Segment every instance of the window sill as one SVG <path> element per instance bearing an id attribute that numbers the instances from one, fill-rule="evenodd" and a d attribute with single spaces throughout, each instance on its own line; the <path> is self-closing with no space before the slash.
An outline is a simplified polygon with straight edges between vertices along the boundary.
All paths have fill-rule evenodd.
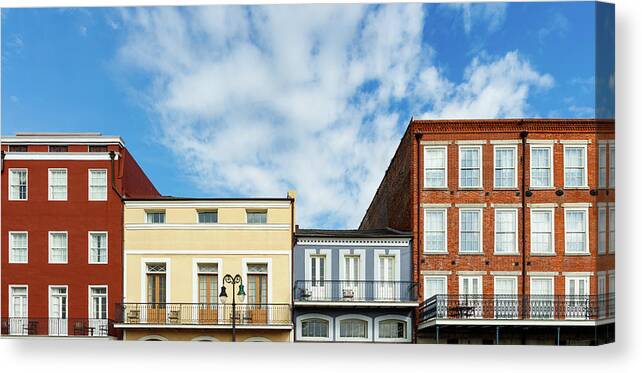
<path id="1" fill-rule="evenodd" d="M 567 256 L 591 256 L 591 254 L 589 253 L 571 253 L 565 252 L 564 255 Z"/>
<path id="2" fill-rule="evenodd" d="M 555 253 L 531 253 L 530 256 L 535 257 L 552 257 L 558 255 Z"/>
<path id="3" fill-rule="evenodd" d="M 588 186 L 564 186 L 563 189 L 568 190 L 588 190 L 591 188 Z"/>
<path id="4" fill-rule="evenodd" d="M 423 187 L 424 192 L 425 191 L 429 190 L 434 191 L 449 191 L 449 188 L 447 187 Z"/>
<path id="5" fill-rule="evenodd" d="M 19 262 L 17 261 L 9 261 L 8 264 L 28 264 L 28 261 Z"/>
<path id="6" fill-rule="evenodd" d="M 492 255 L 499 256 L 520 256 L 520 253 L 500 253 L 496 252 Z"/>
<path id="7" fill-rule="evenodd" d="M 486 255 L 482 252 L 458 252 L 458 255 L 471 256 L 483 256 Z"/>
<path id="8" fill-rule="evenodd" d="M 424 251 L 423 254 L 426 255 L 447 255 L 450 254 L 446 251 L 440 252 L 428 252 Z"/>
<path id="9" fill-rule="evenodd" d="M 493 190 L 496 191 L 518 191 L 520 190 L 516 187 L 494 187 Z"/>
<path id="10" fill-rule="evenodd" d="M 459 191 L 483 191 L 483 187 L 460 187 L 456 190 Z"/>
<path id="11" fill-rule="evenodd" d="M 553 190 L 553 191 L 557 189 L 553 186 L 539 187 L 535 187 L 531 186 L 527 189 L 534 191 L 538 191 Z"/>

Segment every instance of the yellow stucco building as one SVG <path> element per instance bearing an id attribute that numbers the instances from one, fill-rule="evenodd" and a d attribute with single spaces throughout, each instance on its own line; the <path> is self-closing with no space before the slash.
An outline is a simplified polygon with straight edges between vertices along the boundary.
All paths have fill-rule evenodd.
<path id="1" fill-rule="evenodd" d="M 237 341 L 292 341 L 291 300 L 291 275 L 293 235 L 295 215 L 293 191 L 284 198 L 249 199 L 196 199 L 174 198 L 126 200 L 124 214 L 124 297 L 122 305 L 118 306 L 116 327 L 122 330 L 124 340 L 193 340 L 232 341 L 232 323 Z M 241 284 L 232 285 L 223 280 L 228 275 L 240 278 Z M 232 306 L 233 293 L 237 306 Z M 224 285 L 226 297 L 221 297 Z"/>

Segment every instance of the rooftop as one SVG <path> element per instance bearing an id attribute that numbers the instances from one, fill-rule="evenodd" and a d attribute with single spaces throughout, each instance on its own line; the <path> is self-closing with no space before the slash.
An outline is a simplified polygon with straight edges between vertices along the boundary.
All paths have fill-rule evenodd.
<path id="1" fill-rule="evenodd" d="M 409 238 L 413 235 L 409 232 L 400 231 L 390 228 L 384 228 L 380 229 L 376 229 L 362 230 L 358 229 L 348 230 L 322 229 L 297 229 L 295 234 L 299 237 L 327 237 L 350 238 L 402 238 L 406 237 Z"/>

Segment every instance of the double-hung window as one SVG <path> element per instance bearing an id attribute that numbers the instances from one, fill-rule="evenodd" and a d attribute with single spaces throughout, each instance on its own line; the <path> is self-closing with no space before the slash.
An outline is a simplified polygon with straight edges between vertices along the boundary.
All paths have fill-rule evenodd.
<path id="1" fill-rule="evenodd" d="M 494 188 L 517 188 L 517 146 L 500 146 L 496 145 L 494 148 Z"/>
<path id="2" fill-rule="evenodd" d="M 49 232 L 49 263 L 67 263 L 68 257 L 68 241 L 67 232 Z"/>
<path id="3" fill-rule="evenodd" d="M 459 188 L 482 188 L 482 172 L 481 168 L 482 162 L 482 147 L 477 145 L 478 146 L 459 146 Z"/>
<path id="4" fill-rule="evenodd" d="M 28 182 L 28 173 L 27 169 L 9 169 L 9 200 L 27 200 Z"/>
<path id="5" fill-rule="evenodd" d="M 49 169 L 49 175 L 48 173 L 49 181 L 49 200 L 67 200 L 67 169 Z"/>
<path id="6" fill-rule="evenodd" d="M 89 172 L 89 200 L 94 201 L 102 201 L 107 200 L 107 170 L 103 169 L 90 169 Z"/>
<path id="7" fill-rule="evenodd" d="M 108 259 L 107 258 L 108 249 L 107 240 L 107 232 L 89 232 L 89 263 L 96 264 L 107 263 Z"/>
<path id="8" fill-rule="evenodd" d="M 549 188 L 553 187 L 552 146 L 542 146 L 530 145 L 530 186 L 533 188 Z"/>
<path id="9" fill-rule="evenodd" d="M 165 211 L 147 211 L 146 214 L 146 223 L 151 224 L 161 224 L 165 223 Z"/>
<path id="10" fill-rule="evenodd" d="M 606 254 L 607 236 L 607 207 L 599 207 L 598 210 L 598 254 Z"/>
<path id="11" fill-rule="evenodd" d="M 607 188 L 607 144 L 600 144 L 598 150 L 598 163 L 599 167 L 598 174 L 598 188 Z"/>
<path id="12" fill-rule="evenodd" d="M 568 254 L 581 254 L 588 253 L 588 209 L 584 208 L 565 208 L 565 252 Z"/>
<path id="13" fill-rule="evenodd" d="M 213 224 L 218 222 L 218 215 L 217 211 L 199 211 L 198 214 L 198 223 L 203 224 Z"/>
<path id="14" fill-rule="evenodd" d="M 10 250 L 9 255 L 9 263 L 28 263 L 28 232 L 9 232 L 9 246 Z"/>
<path id="15" fill-rule="evenodd" d="M 424 252 L 429 253 L 443 253 L 447 252 L 447 210 L 444 208 L 426 208 L 424 211 Z"/>
<path id="16" fill-rule="evenodd" d="M 263 210 L 257 210 L 255 211 L 249 210 L 246 212 L 247 218 L 247 223 L 250 224 L 266 224 L 267 222 L 267 211 Z"/>
<path id="17" fill-rule="evenodd" d="M 587 181 L 587 159 L 586 155 L 587 147 L 584 145 L 564 145 L 564 152 L 565 182 L 565 188 L 583 188 L 588 186 Z"/>
<path id="18" fill-rule="evenodd" d="M 460 208 L 460 218 L 459 227 L 460 233 L 459 251 L 462 253 L 482 253 L 482 209 Z"/>
<path id="19" fill-rule="evenodd" d="M 616 158 L 615 149 L 615 144 L 611 143 L 609 147 L 609 188 L 615 188 L 615 162 Z"/>
<path id="20" fill-rule="evenodd" d="M 495 209 L 495 254 L 502 254 L 517 253 L 517 209 Z"/>
<path id="21" fill-rule="evenodd" d="M 424 146 L 424 188 L 447 188 L 447 146 Z"/>
<path id="22" fill-rule="evenodd" d="M 530 221 L 531 225 L 531 254 L 554 254 L 554 237 L 553 233 L 554 211 L 553 209 L 531 209 Z"/>
<path id="23" fill-rule="evenodd" d="M 610 207 L 609 210 L 609 253 L 614 253 L 615 251 L 615 207 Z"/>

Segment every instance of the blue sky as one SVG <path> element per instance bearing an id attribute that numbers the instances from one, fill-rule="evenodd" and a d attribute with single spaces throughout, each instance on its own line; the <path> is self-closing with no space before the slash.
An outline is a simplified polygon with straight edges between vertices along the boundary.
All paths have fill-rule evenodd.
<path id="1" fill-rule="evenodd" d="M 612 117 L 614 112 L 613 47 L 613 7 L 582 3 L 529 3 L 269 6 L 247 7 L 18 9 L 2 11 L 2 134 L 12 134 L 19 131 L 93 131 L 120 135 L 162 194 L 181 196 L 284 196 L 288 188 L 298 190 L 298 221 L 305 227 L 356 227 L 379 183 L 410 117 L 423 118 L 573 117 Z"/>

